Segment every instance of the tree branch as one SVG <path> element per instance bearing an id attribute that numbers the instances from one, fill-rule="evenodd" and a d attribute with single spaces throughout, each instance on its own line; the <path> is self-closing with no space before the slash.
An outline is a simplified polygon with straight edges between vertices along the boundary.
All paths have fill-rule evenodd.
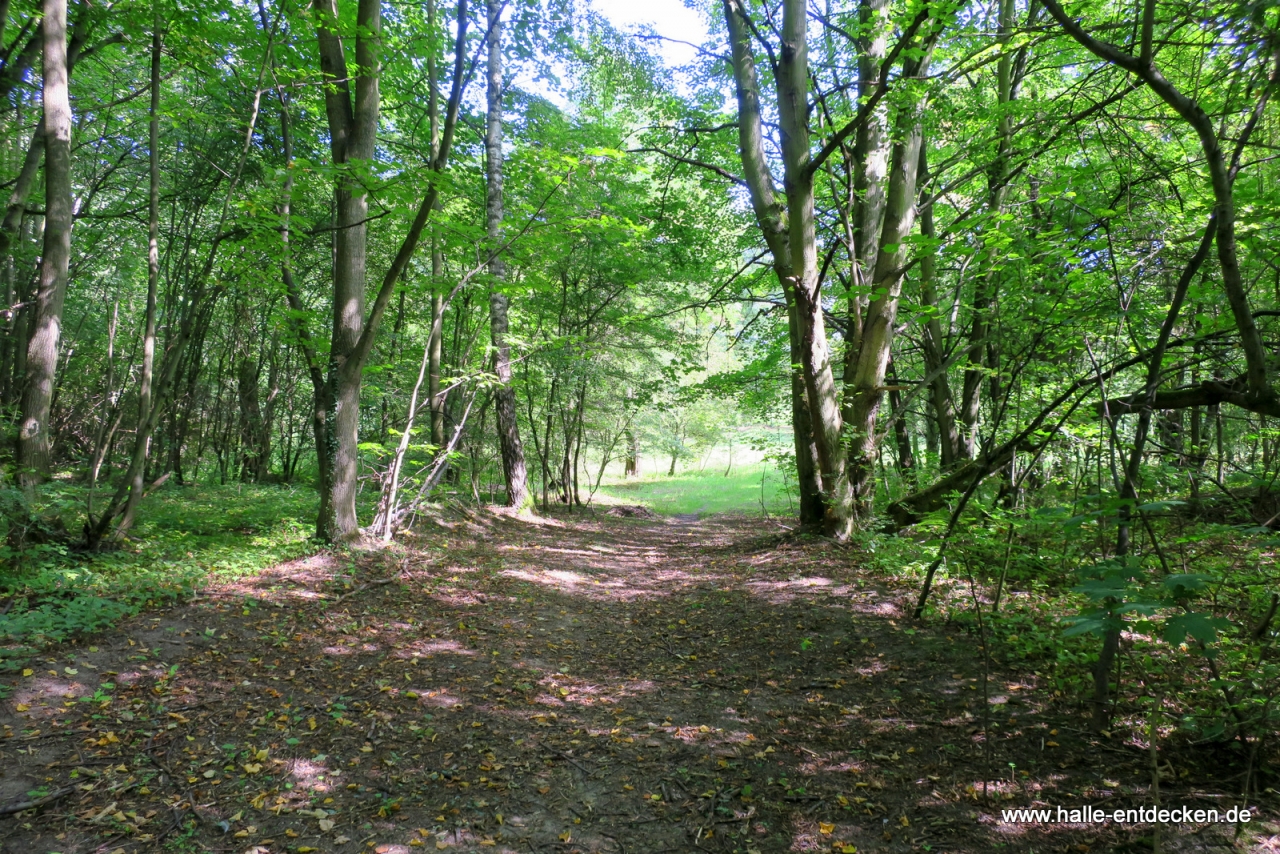
<path id="1" fill-rule="evenodd" d="M 716 165 L 678 155 L 658 147 L 651 146 L 631 149 L 627 149 L 628 153 L 656 153 L 675 161 L 711 171 L 737 185 L 747 188 L 748 186 L 745 180 Z"/>

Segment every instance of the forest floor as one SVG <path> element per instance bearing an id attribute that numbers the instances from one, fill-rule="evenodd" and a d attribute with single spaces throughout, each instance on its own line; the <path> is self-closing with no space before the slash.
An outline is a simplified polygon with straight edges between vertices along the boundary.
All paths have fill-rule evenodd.
<path id="1" fill-rule="evenodd" d="M 486 515 L 450 521 L 404 546 L 356 557 L 317 555 L 207 588 L 191 603 L 135 618 L 91 641 L 54 650 L 19 674 L 0 710 L 0 810 L 35 801 L 36 807 L 0 818 L 0 852 L 7 854 L 198 851 L 268 854 L 291 852 L 663 852 L 1150 851 L 1151 826 L 1006 823 L 1002 808 L 1151 807 L 1149 755 L 1132 739 L 1091 737 L 1079 709 L 1026 678 L 993 668 L 983 691 L 983 658 L 976 637 L 942 621 L 916 626 L 903 618 L 912 591 L 858 569 L 857 554 L 745 517 L 619 519 L 600 514 L 534 523 Z M 1265 815 L 1242 827 L 1224 824 L 1164 828 L 1163 851 L 1280 850 L 1280 828 Z M 1207 755 L 1179 768 L 1161 787 L 1162 804 L 1225 809 L 1239 802 L 1225 782 L 1235 771 Z"/>

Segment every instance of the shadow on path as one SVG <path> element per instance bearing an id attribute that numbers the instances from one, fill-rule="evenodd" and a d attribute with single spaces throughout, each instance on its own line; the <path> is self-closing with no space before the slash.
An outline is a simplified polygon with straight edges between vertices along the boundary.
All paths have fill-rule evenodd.
<path id="1" fill-rule="evenodd" d="M 433 533 L 414 548 L 359 559 L 317 556 L 206 591 L 201 600 L 45 662 L 18 683 L 0 718 L 0 805 L 24 797 L 51 799 L 34 811 L 0 820 L 0 851 L 12 853 L 204 851 L 244 854 L 436 850 L 525 852 L 1040 851 L 1141 850 L 1140 831 L 1109 827 L 1002 823 L 1000 809 L 1034 804 L 1144 806 L 1143 753 L 1132 746 L 1098 747 L 1033 684 L 995 673 L 990 688 L 990 746 L 984 740 L 976 642 L 944 626 L 911 627 L 901 619 L 906 595 L 858 572 L 854 554 L 805 538 L 781 544 L 759 519 L 690 520 L 577 520 L 538 526 L 499 518 L 480 537 Z M 1166 843 L 1165 851 L 1200 850 L 1222 842 L 1227 826 Z"/>

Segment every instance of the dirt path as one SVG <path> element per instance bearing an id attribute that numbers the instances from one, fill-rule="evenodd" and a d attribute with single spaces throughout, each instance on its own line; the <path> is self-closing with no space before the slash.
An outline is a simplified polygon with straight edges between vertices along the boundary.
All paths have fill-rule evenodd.
<path id="1" fill-rule="evenodd" d="M 0 818 L 0 851 L 10 854 L 201 851 L 247 854 L 427 850 L 528 852 L 1041 851 L 1144 850 L 1138 830 L 1002 824 L 998 810 L 1007 806 L 1145 805 L 1145 756 L 1134 746 L 1090 743 L 1074 713 L 1056 709 L 1035 685 L 992 674 L 990 752 L 983 745 L 981 663 L 975 640 L 939 625 L 915 629 L 901 619 L 906 594 L 859 575 L 851 554 L 808 539 L 782 545 L 759 519 L 625 520 L 602 518 L 557 526 L 489 519 L 483 530 L 422 537 L 423 548 L 353 561 L 325 556 L 287 564 L 244 582 L 214 586 L 199 601 L 33 665 L 0 710 L 0 805 L 48 797 L 36 810 Z M 1210 850 L 1230 827 L 1166 842 L 1165 851 Z M 1165 803 L 1178 803 L 1177 783 L 1168 784 Z"/>

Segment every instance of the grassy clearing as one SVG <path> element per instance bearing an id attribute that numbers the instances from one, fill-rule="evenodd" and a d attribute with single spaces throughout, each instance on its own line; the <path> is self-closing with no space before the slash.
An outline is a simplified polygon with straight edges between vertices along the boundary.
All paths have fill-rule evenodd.
<path id="1" fill-rule="evenodd" d="M 89 553 L 77 551 L 63 538 L 15 551 L 0 547 L 0 672 L 16 669 L 37 650 L 83 633 L 102 629 L 142 609 L 188 596 L 212 576 L 242 576 L 316 550 L 312 535 L 317 501 L 313 488 L 234 485 L 169 488 L 146 500 L 131 541 L 118 550 Z M 83 522 L 84 494 L 78 487 L 63 486 L 45 489 L 38 511 L 43 517 L 56 516 L 67 531 L 77 531 Z"/>
<path id="2" fill-rule="evenodd" d="M 687 470 L 670 477 L 663 474 L 651 474 L 629 479 L 616 478 L 602 484 L 599 493 L 614 502 L 644 505 L 657 513 L 666 515 L 687 514 L 786 514 L 794 512 L 794 490 L 789 492 L 782 476 L 774 466 L 764 463 L 754 463 L 734 467 L 726 478 L 722 469 Z"/>

